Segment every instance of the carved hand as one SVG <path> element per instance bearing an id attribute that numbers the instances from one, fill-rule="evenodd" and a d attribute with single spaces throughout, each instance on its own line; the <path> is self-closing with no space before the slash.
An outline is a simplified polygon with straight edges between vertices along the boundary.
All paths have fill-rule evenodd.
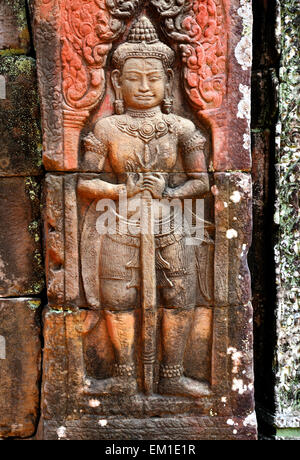
<path id="1" fill-rule="evenodd" d="M 127 179 L 126 186 L 127 195 L 129 198 L 139 193 L 140 193 L 144 190 L 143 183 L 143 179 L 141 174 L 138 174 L 138 180 L 136 181 L 134 180 L 134 176 L 131 174 L 130 173 Z"/>
<path id="2" fill-rule="evenodd" d="M 152 194 L 153 198 L 159 199 L 162 198 L 166 185 L 165 174 L 161 173 L 148 173 L 150 174 L 145 174 L 143 183 L 144 185 L 144 190 L 147 190 Z"/>
<path id="3" fill-rule="evenodd" d="M 209 180 L 208 174 L 204 173 L 193 173 L 189 174 L 190 180 L 186 181 L 185 183 L 174 188 L 168 187 L 164 190 L 163 196 L 169 198 L 194 198 L 192 197 L 202 198 L 206 196 L 210 189 Z"/>

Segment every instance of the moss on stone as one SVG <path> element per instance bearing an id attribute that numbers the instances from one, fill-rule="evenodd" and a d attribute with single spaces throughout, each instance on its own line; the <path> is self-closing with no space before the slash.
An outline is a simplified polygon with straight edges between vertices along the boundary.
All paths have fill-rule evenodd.
<path id="1" fill-rule="evenodd" d="M 0 75 L 4 75 L 7 83 L 7 100 L 0 101 L 1 108 L 0 113 L 0 145 L 2 140 L 2 144 L 1 149 L 7 150 L 7 156 L 10 160 L 5 171 L 10 171 L 12 167 L 14 173 L 20 173 L 25 172 L 34 173 L 39 172 L 42 164 L 42 141 L 40 123 L 40 117 L 36 76 L 36 67 L 35 60 L 29 57 L 23 56 L 2 56 L 0 59 Z"/>
<path id="2" fill-rule="evenodd" d="M 13 12 L 17 22 L 18 27 L 22 30 L 22 29 L 27 28 L 27 17 L 26 13 L 25 0 L 5 0 L 6 5 L 11 8 Z"/>
<path id="3" fill-rule="evenodd" d="M 7 48 L 9 49 L 1 50 L 0 51 L 0 56 L 7 56 L 16 55 L 20 55 L 24 54 L 24 49 L 22 48 Z"/>
<path id="4" fill-rule="evenodd" d="M 276 430 L 276 437 L 278 440 L 287 439 L 300 439 L 300 428 L 282 428 Z"/>
<path id="5" fill-rule="evenodd" d="M 36 248 L 33 255 L 33 262 L 34 282 L 27 287 L 27 294 L 40 294 L 45 286 L 45 277 L 43 259 L 41 248 L 41 229 L 42 225 L 41 216 L 41 210 L 40 206 L 41 202 L 41 187 L 40 178 L 34 177 L 27 177 L 25 180 L 25 190 L 29 198 L 32 205 L 32 220 L 28 226 L 28 230 L 34 241 Z"/>
<path id="6" fill-rule="evenodd" d="M 27 300 L 27 305 L 29 308 L 29 309 L 34 311 L 38 309 L 39 308 L 41 304 L 40 300 L 29 300 L 28 302 Z"/>

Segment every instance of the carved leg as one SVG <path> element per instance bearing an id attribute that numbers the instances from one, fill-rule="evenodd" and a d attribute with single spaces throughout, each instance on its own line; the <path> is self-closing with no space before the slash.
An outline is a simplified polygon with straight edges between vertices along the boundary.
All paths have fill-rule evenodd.
<path id="1" fill-rule="evenodd" d="M 115 359 L 113 377 L 103 380 L 92 379 L 90 386 L 85 389 L 85 393 L 96 395 L 107 395 L 124 394 L 129 395 L 137 392 L 137 384 L 135 375 L 134 352 L 135 315 L 134 311 L 119 312 L 105 311 L 105 315 L 108 332 L 115 352 Z"/>
<path id="2" fill-rule="evenodd" d="M 116 358 L 116 362 L 120 365 L 133 365 L 134 342 L 135 322 L 135 312 L 133 311 L 119 312 L 105 311 L 105 315 L 108 332 L 114 348 Z"/>
<path id="3" fill-rule="evenodd" d="M 162 327 L 162 337 L 163 359 L 161 367 L 161 379 L 159 385 L 159 393 L 165 395 L 184 396 L 197 398 L 209 394 L 209 390 L 207 385 L 186 377 L 183 374 L 184 370 L 183 367 L 184 353 L 194 314 L 194 309 L 185 310 L 165 309 L 164 311 Z"/>

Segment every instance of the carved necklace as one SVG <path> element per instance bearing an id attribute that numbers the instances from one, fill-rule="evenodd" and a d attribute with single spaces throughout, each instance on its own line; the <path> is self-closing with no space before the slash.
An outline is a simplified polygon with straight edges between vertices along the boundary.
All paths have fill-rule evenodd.
<path id="1" fill-rule="evenodd" d="M 129 117 L 136 118 L 149 118 L 157 116 L 160 112 L 161 114 L 160 110 L 142 111 L 130 109 L 127 109 L 127 114 L 131 116 Z"/>
<path id="2" fill-rule="evenodd" d="M 122 119 L 115 118 L 114 122 L 119 130 L 131 136 L 137 137 L 144 142 L 144 149 L 143 156 L 136 154 L 139 163 L 145 168 L 149 168 L 154 163 L 151 160 L 151 154 L 149 146 L 150 141 L 155 138 L 157 139 L 166 135 L 166 134 L 174 132 L 175 126 L 175 120 L 167 119 L 164 115 L 157 117 L 162 113 L 157 111 L 147 112 L 137 112 L 130 110 L 125 116 L 119 117 Z M 148 120 L 144 120 L 143 118 L 149 118 Z M 159 153 L 156 148 L 156 153 Z"/>

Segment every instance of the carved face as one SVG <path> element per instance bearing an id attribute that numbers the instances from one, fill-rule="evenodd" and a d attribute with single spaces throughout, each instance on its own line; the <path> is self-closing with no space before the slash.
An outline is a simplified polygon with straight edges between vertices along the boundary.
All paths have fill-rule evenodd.
<path id="1" fill-rule="evenodd" d="M 113 76 L 114 85 L 121 93 L 124 101 L 127 108 L 137 109 L 141 110 L 155 107 L 160 105 L 165 97 L 166 87 L 168 84 L 168 79 L 162 63 L 159 59 L 151 58 L 129 58 L 125 63 L 121 73 L 118 71 L 114 71 Z"/>

